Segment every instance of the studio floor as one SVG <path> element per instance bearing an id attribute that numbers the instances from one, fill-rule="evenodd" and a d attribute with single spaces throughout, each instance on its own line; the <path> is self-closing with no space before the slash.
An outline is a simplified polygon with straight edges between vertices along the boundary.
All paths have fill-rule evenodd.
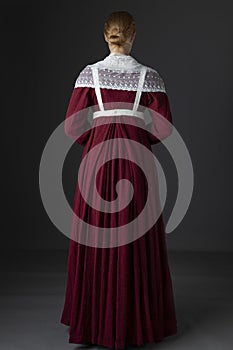
<path id="1" fill-rule="evenodd" d="M 73 344 L 68 344 L 69 331 L 68 327 L 60 323 L 60 318 L 63 305 L 66 284 L 67 250 L 61 251 L 21 251 L 2 254 L 0 267 L 2 280 L 0 306 L 1 304 L 0 350 L 65 350 L 70 349 L 74 350 L 81 349 L 108 349 L 101 346 L 92 346 Z M 162 342 L 155 344 L 147 344 L 136 349 L 209 350 L 232 350 L 233 338 L 233 253 L 199 252 L 174 252 L 168 251 L 170 268 L 172 277 L 178 324 L 178 331 L 176 335 L 164 338 Z M 131 350 L 134 346 L 126 346 Z"/>

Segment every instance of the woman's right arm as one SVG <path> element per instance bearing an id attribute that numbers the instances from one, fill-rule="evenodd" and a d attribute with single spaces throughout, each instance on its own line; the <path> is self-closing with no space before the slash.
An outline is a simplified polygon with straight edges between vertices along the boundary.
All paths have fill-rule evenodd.
<path id="1" fill-rule="evenodd" d="M 151 119 L 152 119 L 151 123 L 147 124 L 147 130 L 149 131 L 149 135 L 150 143 L 153 144 L 159 143 L 161 139 L 162 140 L 169 136 L 172 132 L 172 128 L 173 123 L 171 111 L 169 102 L 167 94 L 164 92 L 157 91 L 155 92 L 147 92 L 147 107 L 150 113 Z"/>

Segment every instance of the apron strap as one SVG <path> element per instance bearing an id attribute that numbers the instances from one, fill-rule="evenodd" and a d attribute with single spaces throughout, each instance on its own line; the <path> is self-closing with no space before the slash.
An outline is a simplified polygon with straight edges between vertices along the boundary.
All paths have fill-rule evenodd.
<path id="1" fill-rule="evenodd" d="M 146 73 L 147 69 L 147 68 L 143 66 L 141 69 L 140 76 L 138 84 L 137 91 L 135 99 L 133 108 L 133 112 L 136 112 L 138 108 L 141 96 L 142 90 L 144 83 Z"/>
<path id="2" fill-rule="evenodd" d="M 101 111 L 104 111 L 103 103 L 101 95 L 101 93 L 99 84 L 99 80 L 98 69 L 97 67 L 91 67 L 92 69 L 93 79 L 95 87 L 95 91 L 97 98 L 98 104 Z"/>

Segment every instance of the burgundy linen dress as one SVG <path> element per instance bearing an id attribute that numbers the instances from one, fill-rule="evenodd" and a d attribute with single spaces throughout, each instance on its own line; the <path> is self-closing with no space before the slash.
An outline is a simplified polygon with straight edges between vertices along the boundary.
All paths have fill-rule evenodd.
<path id="1" fill-rule="evenodd" d="M 164 337 L 177 334 L 177 324 L 172 284 L 169 267 L 163 218 L 162 213 L 152 228 L 139 238 L 125 245 L 107 248 L 91 247 L 71 239 L 69 248 L 67 285 L 64 306 L 60 322 L 70 327 L 69 332 L 69 343 L 90 343 L 104 346 L 109 348 L 124 349 L 127 344 L 140 346 L 146 343 L 155 343 L 161 341 Z M 100 212 L 87 204 L 83 198 L 77 185 L 73 203 L 73 211 L 84 220 L 92 225 L 104 227 L 110 225 L 125 224 L 141 211 L 145 202 L 147 190 L 145 181 L 138 168 L 128 160 L 122 159 L 114 159 L 106 164 L 98 173 L 96 180 L 98 189 L 101 196 L 108 201 L 115 200 L 117 196 L 115 190 L 116 183 L 121 177 L 130 179 L 134 188 L 134 198 L 128 207 L 123 209 L 120 214 Z M 148 126 L 146 131 L 141 128 L 144 123 L 143 119 L 133 116 L 116 115 L 95 118 L 84 133 L 75 140 L 83 149 L 82 159 L 91 149 L 102 141 L 117 138 L 124 138 L 136 140 L 152 151 L 151 145 L 160 142 L 151 132 L 158 128 L 152 121 Z M 69 121 L 71 116 L 89 106 L 100 105 L 96 93 L 95 86 L 80 79 L 81 73 L 75 85 L 70 100 L 66 115 L 66 121 Z M 140 94 L 140 108 L 147 107 L 157 112 L 172 124 L 172 118 L 168 98 L 164 88 L 159 89 L 145 88 Z M 102 103 L 119 102 L 125 101 L 134 104 L 137 87 L 125 88 L 104 87 L 104 81 L 100 82 Z M 66 126 L 66 132 L 73 138 L 79 129 L 85 130 L 89 122 L 85 113 L 80 115 L 78 122 Z M 122 73 L 122 62 L 134 62 L 137 71 L 138 66 L 132 56 L 120 55 L 116 57 L 111 54 L 103 62 L 107 62 L 116 58 L 115 69 L 118 63 Z M 161 126 L 160 131 L 160 138 L 164 138 L 170 134 L 169 130 Z M 108 118 L 109 123 L 101 124 L 103 118 Z M 88 180 L 83 177 L 84 185 L 88 186 Z M 127 120 L 131 120 L 131 125 L 127 124 Z M 111 66 L 106 68 L 111 73 Z"/>

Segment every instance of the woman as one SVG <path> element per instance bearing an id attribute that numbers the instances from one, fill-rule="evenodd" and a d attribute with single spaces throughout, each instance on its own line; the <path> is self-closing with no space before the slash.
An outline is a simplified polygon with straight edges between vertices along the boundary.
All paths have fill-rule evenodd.
<path id="1" fill-rule="evenodd" d="M 175 334 L 177 330 L 177 325 L 172 285 L 168 263 L 163 217 L 159 213 L 159 199 L 151 203 L 150 210 L 158 213 L 158 220 L 141 236 L 136 233 L 138 226 L 134 226 L 131 238 L 120 244 L 120 239 L 114 242 L 115 236 L 107 241 L 105 236 L 105 245 L 90 245 L 89 232 L 84 223 L 95 226 L 98 235 L 100 228 L 124 227 L 143 211 L 147 197 L 148 188 L 144 175 L 138 166 L 128 158 L 120 156 L 122 151 L 126 155 L 133 154 L 147 167 L 144 149 L 151 150 L 151 146 L 171 134 L 172 117 L 163 81 L 157 71 L 136 61 L 130 54 L 136 32 L 134 18 L 127 12 L 120 11 L 110 14 L 105 23 L 104 36 L 110 51 L 109 55 L 102 60 L 86 66 L 81 72 L 76 80 L 67 111 L 65 129 L 66 133 L 84 147 L 82 159 L 92 151 L 95 157 L 78 173 L 82 183 L 82 191 L 77 183 L 73 206 L 74 213 L 83 220 L 80 225 L 73 219 L 68 261 L 68 273 L 65 302 L 61 318 L 62 323 L 69 326 L 69 342 L 96 344 L 111 348 L 124 349 L 127 344 L 141 346 L 148 342 L 153 343 L 161 341 L 163 337 Z M 120 210 L 113 212 L 104 211 L 108 204 L 122 197 L 128 199 L 128 204 Z M 116 183 L 125 178 L 132 182 L 134 193 L 130 198 L 129 187 L 118 188 L 118 196 L 116 192 Z M 93 205 L 96 190 L 105 201 L 101 211 Z M 150 109 L 151 122 L 146 125 L 143 114 L 146 108 Z M 100 157 L 107 162 L 95 173 L 97 161 Z M 151 164 L 153 181 L 157 181 L 157 172 Z M 83 192 L 90 198 L 90 203 L 85 202 Z M 93 116 L 91 120 L 88 107 L 92 108 Z M 115 208 L 119 208 L 119 202 L 115 202 Z M 145 146 L 138 149 L 137 144 Z M 146 227 L 148 217 L 143 223 Z M 125 141 L 134 141 L 133 145 Z M 94 180 L 97 186 L 92 188 Z M 116 144 L 109 143 L 118 140 Z"/>

